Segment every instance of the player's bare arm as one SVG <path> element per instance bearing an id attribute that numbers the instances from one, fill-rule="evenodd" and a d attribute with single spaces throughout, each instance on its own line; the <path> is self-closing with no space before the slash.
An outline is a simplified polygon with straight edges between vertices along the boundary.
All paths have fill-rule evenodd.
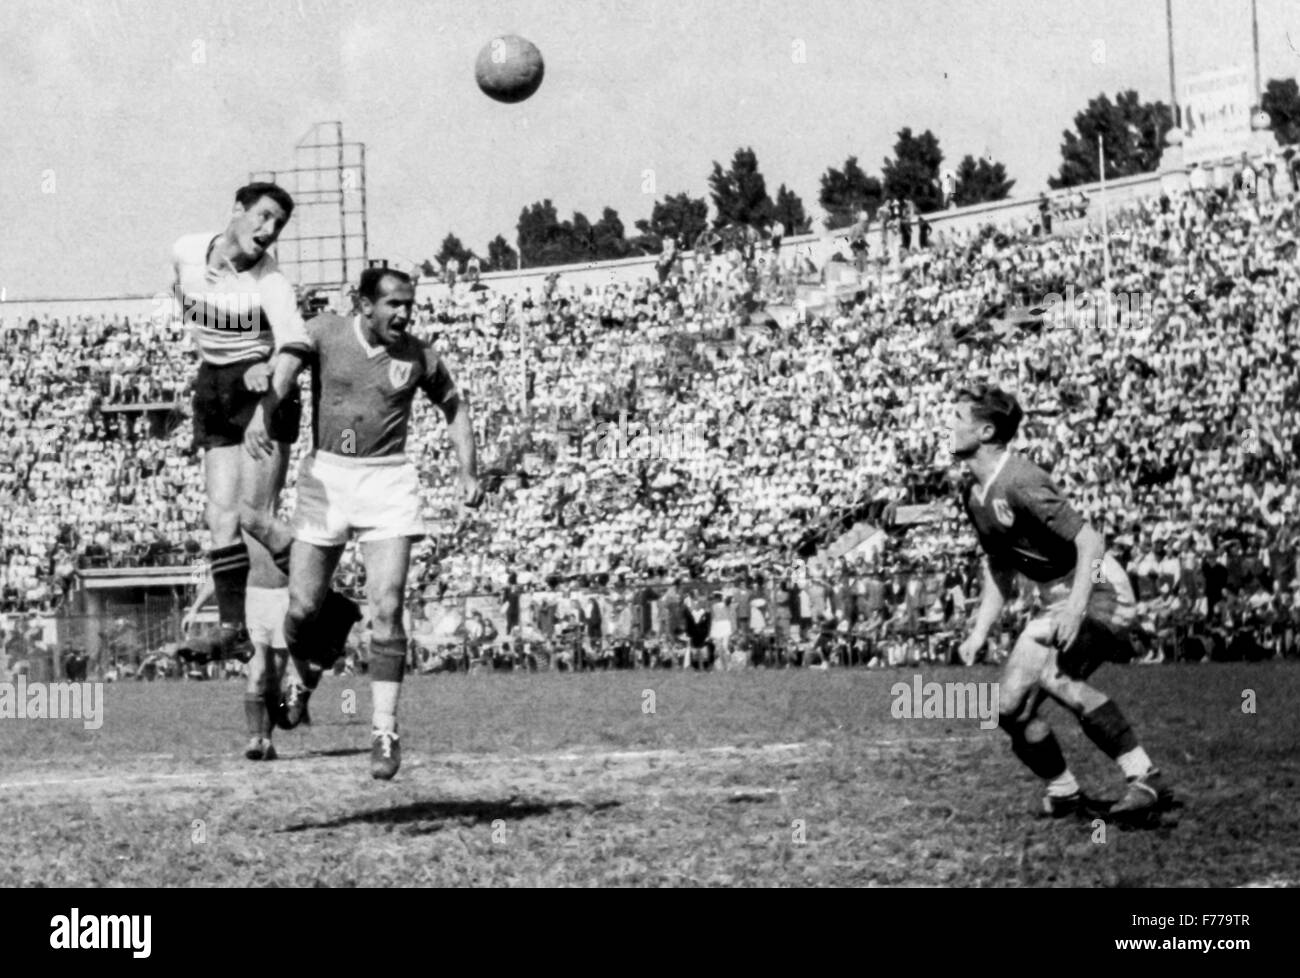
<path id="1" fill-rule="evenodd" d="M 459 392 L 439 405 L 443 412 L 449 427 L 449 436 L 453 444 L 459 464 L 458 480 L 461 486 L 465 505 L 472 508 L 482 505 L 485 493 L 478 480 L 476 448 L 468 397 L 464 392 Z"/>
<path id="2" fill-rule="evenodd" d="M 306 364 L 305 360 L 295 351 L 282 351 L 273 358 L 273 367 L 269 372 L 269 378 L 261 388 L 266 393 L 255 409 L 245 432 L 244 447 L 254 459 L 261 460 L 269 457 L 274 447 L 265 420 L 273 415 L 281 400 L 288 396 Z"/>
<path id="3" fill-rule="evenodd" d="M 1014 599 L 1016 591 L 1014 573 L 1008 569 L 996 567 L 986 558 L 983 562 L 983 583 L 979 609 L 976 614 L 971 632 L 958 651 L 963 661 L 972 661 L 975 655 L 987 640 L 989 632 L 997 621 L 1007 601 Z"/>
<path id="4" fill-rule="evenodd" d="M 1104 540 L 1094 528 L 1085 523 L 1074 538 L 1077 557 L 1071 589 L 1068 599 L 1054 616 L 1054 642 L 1060 651 L 1065 651 L 1072 647 L 1078 636 L 1081 625 L 1086 614 L 1094 583 L 1093 577 L 1095 569 L 1100 567 L 1105 550 Z"/>

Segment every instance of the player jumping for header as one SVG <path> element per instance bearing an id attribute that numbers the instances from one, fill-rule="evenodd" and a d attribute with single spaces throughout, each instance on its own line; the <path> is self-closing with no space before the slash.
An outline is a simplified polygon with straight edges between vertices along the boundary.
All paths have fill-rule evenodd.
<path id="1" fill-rule="evenodd" d="M 371 774 L 377 779 L 391 779 L 401 765 L 396 713 L 408 646 L 402 616 L 412 541 L 425 536 L 417 469 L 404 452 L 415 391 L 423 391 L 444 413 L 459 463 L 459 479 L 465 504 L 474 508 L 482 502 L 469 404 L 429 344 L 409 334 L 415 293 L 409 275 L 383 267 L 363 271 L 358 291 L 359 314 L 348 320 L 326 313 L 306 324 L 307 350 L 277 363 L 269 392 L 248 425 L 244 443 L 253 458 L 265 458 L 274 446 L 268 423 L 305 363 L 313 365 L 313 450 L 299 467 L 289 579 L 290 597 L 284 632 L 289 651 L 301 669 L 308 650 L 324 641 L 320 614 L 328 585 L 350 536 L 356 532 L 361 548 L 372 620 L 370 647 L 373 711 Z M 291 714 L 300 710 L 310 691 L 290 680 L 284 709 Z"/>
<path id="2" fill-rule="evenodd" d="M 1047 784 L 1043 812 L 1054 817 L 1090 812 L 1089 802 L 1069 770 L 1057 740 L 1038 711 L 1048 695 L 1074 714 L 1086 736 L 1120 767 L 1127 780 L 1127 791 L 1108 811 L 1117 818 L 1145 817 L 1167 805 L 1172 797 L 1117 704 L 1084 680 L 1117 649 L 1127 647 L 1127 632 L 1136 614 L 1133 592 L 1123 568 L 1105 549 L 1103 538 L 1068 504 L 1042 469 L 1009 449 L 1024 415 L 1014 397 L 996 388 L 980 386 L 958 391 L 952 424 L 950 449 L 976 480 L 963 494 L 963 504 L 986 554 L 982 599 L 971 633 L 959 650 L 964 661 L 972 661 L 1014 590 L 1017 571 L 1036 585 L 1045 613 L 1027 623 L 1005 663 L 999 683 L 1000 726 L 1010 735 L 1014 755 Z"/>
<path id="3" fill-rule="evenodd" d="M 271 448 L 256 461 L 241 450 L 244 430 L 269 383 L 273 354 L 308 351 L 305 327 L 293 289 L 270 251 L 292 215 L 294 202 L 277 184 L 258 182 L 239 188 L 226 230 L 183 236 L 173 248 L 174 289 L 184 323 L 190 327 L 202 359 L 195 383 L 193 410 L 195 446 L 204 450 L 207 521 L 212 540 L 210 570 L 219 612 L 218 655 L 248 660 L 254 654 L 245 622 L 245 602 L 250 559 L 243 531 L 263 543 L 282 572 L 288 569 L 290 533 L 272 514 L 284 483 L 290 448 L 297 436 L 302 406 L 296 388 L 278 403 L 266 426 Z M 351 623 L 360 617 L 355 605 L 331 591 L 326 613 L 340 625 L 330 632 L 338 641 L 316 651 L 316 659 L 337 658 Z M 278 696 L 263 707 L 252 696 L 245 702 L 250 736 L 265 728 L 266 710 L 274 709 Z"/>

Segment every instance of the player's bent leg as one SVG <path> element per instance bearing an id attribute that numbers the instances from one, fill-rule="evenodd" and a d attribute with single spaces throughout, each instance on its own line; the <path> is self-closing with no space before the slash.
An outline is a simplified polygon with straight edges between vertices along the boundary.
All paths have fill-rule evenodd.
<path id="1" fill-rule="evenodd" d="M 270 457 L 257 461 L 242 451 L 239 460 L 239 493 L 236 506 L 241 528 L 265 547 L 273 557 L 283 556 L 277 563 L 281 570 L 288 573 L 288 553 L 294 536 L 288 523 L 274 516 L 276 502 L 285 483 L 291 445 L 273 444 Z"/>
<path id="2" fill-rule="evenodd" d="M 398 704 L 405 665 L 407 642 L 402 620 L 403 601 L 413 537 L 369 539 L 362 535 L 362 552 L 367 581 L 367 597 L 371 610 L 370 670 L 373 707 L 371 773 L 375 779 L 390 780 L 400 767 L 400 744 L 397 720 Z"/>
<path id="3" fill-rule="evenodd" d="M 1050 641 L 1052 625 L 1045 617 L 1028 622 L 1003 664 L 999 680 L 999 709 L 1002 714 L 1017 715 L 1025 712 L 1032 703 L 1045 664 L 1051 652 Z"/>
<path id="4" fill-rule="evenodd" d="M 271 555 L 277 567 L 286 575 L 289 571 L 289 556 L 293 538 L 292 528 L 288 522 L 274 516 L 270 511 L 256 509 L 250 506 L 241 505 L 239 515 L 241 529 L 263 546 Z"/>
<path id="5" fill-rule="evenodd" d="M 283 486 L 291 444 L 276 444 L 272 459 L 262 463 L 255 462 L 245 454 L 245 468 L 242 475 L 247 491 L 240 505 L 241 527 L 268 550 L 276 566 L 287 575 L 291 570 L 291 548 L 295 533 L 290 523 L 273 516 L 274 502 Z M 321 669 L 331 668 L 341 655 L 349 632 L 362 615 L 356 604 L 338 592 L 329 590 L 320 612 L 322 619 L 317 630 L 322 640 L 311 647 L 308 661 L 321 667 L 309 669 L 303 679 L 311 690 L 320 679 Z"/>
<path id="6" fill-rule="evenodd" d="M 1004 664 L 999 685 L 999 725 L 1009 734 L 1013 754 L 1034 774 L 1046 783 L 1043 812 L 1051 817 L 1062 817 L 1083 810 L 1086 800 L 1066 762 L 1058 742 L 1047 723 L 1036 716 L 1045 694 L 1039 682 L 1052 653 L 1050 642 L 1053 627 L 1049 618 L 1039 618 L 1028 622 Z"/>
<path id="7" fill-rule="evenodd" d="M 1127 781 L 1126 794 L 1109 810 L 1112 815 L 1123 816 L 1143 814 L 1166 807 L 1173 798 L 1118 705 L 1106 695 L 1083 680 L 1105 659 L 1108 644 L 1126 641 L 1122 634 L 1114 634 L 1096 622 L 1086 620 L 1075 645 L 1061 655 L 1054 648 L 1044 668 L 1040 686 L 1052 697 L 1075 714 L 1085 735 L 1109 758 L 1119 766 Z"/>
<path id="8" fill-rule="evenodd" d="M 284 729 L 291 729 L 308 720 L 307 704 L 315 684 L 307 685 L 314 672 L 319 681 L 319 670 L 312 667 L 317 647 L 331 638 L 322 634 L 321 612 L 331 579 L 343 552 L 344 544 L 321 545 L 297 539 L 292 547 L 289 580 L 289 606 L 284 625 L 284 640 L 295 667 L 292 675 L 288 669 L 282 683 L 277 723 Z"/>

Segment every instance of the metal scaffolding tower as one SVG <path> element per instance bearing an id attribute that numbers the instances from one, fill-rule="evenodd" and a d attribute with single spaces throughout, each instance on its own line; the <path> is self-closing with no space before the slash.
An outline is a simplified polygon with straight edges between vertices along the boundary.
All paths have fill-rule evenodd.
<path id="1" fill-rule="evenodd" d="M 355 283 L 368 260 L 365 159 L 365 144 L 344 141 L 341 121 L 316 123 L 296 145 L 292 168 L 250 172 L 250 181 L 274 181 L 291 194 L 295 203 L 294 215 L 277 243 L 278 262 L 287 275 L 302 290 L 339 290 Z"/>

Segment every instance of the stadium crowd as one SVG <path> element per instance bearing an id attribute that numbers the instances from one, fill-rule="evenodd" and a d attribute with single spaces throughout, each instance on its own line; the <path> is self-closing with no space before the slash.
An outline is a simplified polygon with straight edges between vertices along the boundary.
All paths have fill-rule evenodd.
<path id="1" fill-rule="evenodd" d="M 1147 659 L 1177 654 L 1196 635 L 1223 654 L 1247 631 L 1256 647 L 1293 652 L 1300 619 L 1300 490 L 1294 471 L 1300 446 L 1295 188 L 1239 175 L 1234 187 L 1148 197 L 1111 210 L 1109 290 L 1142 301 L 1084 305 L 1073 298 L 1107 283 L 1098 229 L 1059 210 L 1052 234 L 1043 219 L 934 235 L 925 247 L 868 256 L 864 238 L 850 236 L 824 269 L 780 239 L 716 235 L 703 255 L 672 252 L 654 275 L 631 285 L 581 286 L 553 276 L 542 289 L 504 295 L 470 278 L 422 303 L 417 331 L 430 338 L 472 400 L 483 464 L 507 473 L 505 489 L 477 514 L 458 510 L 442 421 L 418 401 L 408 451 L 426 474 L 426 516 L 438 531 L 419 547 L 411 582 L 412 632 L 426 668 L 450 667 L 437 648 L 457 642 L 520 663 L 534 642 L 552 643 L 574 665 L 707 657 L 811 662 L 894 661 L 950 654 L 979 588 L 974 539 L 956 505 L 945 418 L 955 386 L 984 379 L 1014 390 L 1029 411 L 1017 447 L 1045 466 L 1128 568 L 1140 600 Z M 206 551 L 201 482 L 186 423 L 160 438 L 108 407 L 188 400 L 196 359 L 178 324 L 159 316 L 131 323 L 99 318 L 8 324 L 0 332 L 8 365 L 0 386 L 0 612 L 50 612 L 66 597 L 78 566 L 197 561 Z M 859 520 L 885 527 L 869 555 L 832 560 L 825 548 Z M 360 565 L 348 558 L 340 571 L 346 589 L 363 587 Z M 925 505 L 926 519 L 899 520 L 912 505 Z M 632 424 L 652 425 L 657 437 L 636 439 Z"/>

